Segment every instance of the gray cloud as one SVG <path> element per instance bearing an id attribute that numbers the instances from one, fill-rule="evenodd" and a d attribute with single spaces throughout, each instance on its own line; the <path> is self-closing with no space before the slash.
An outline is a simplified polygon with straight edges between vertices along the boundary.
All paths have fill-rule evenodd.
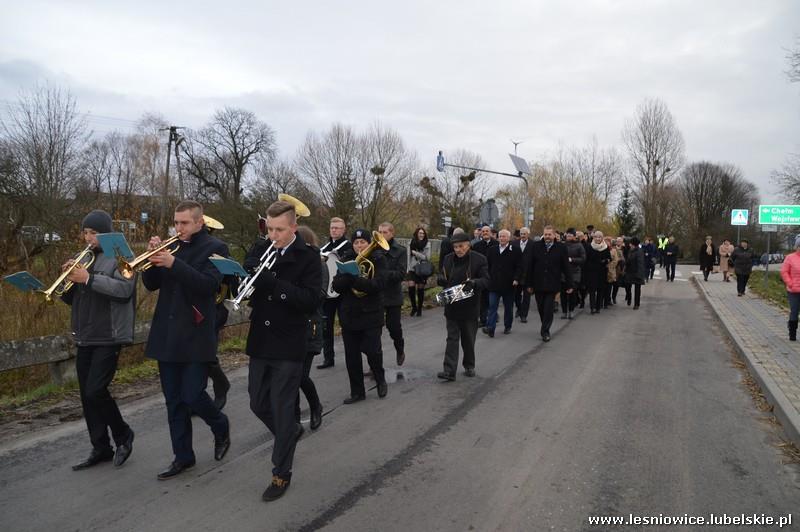
<path id="1" fill-rule="evenodd" d="M 645 2 L 601 0 L 585 2 L 447 1 L 428 3 L 418 0 L 392 5 L 361 0 L 342 3 L 239 2 L 223 9 L 215 2 L 161 4 L 150 0 L 127 5 L 95 1 L 76 3 L 34 1 L 8 8 L 0 27 L 0 100 L 14 100 L 19 89 L 45 79 L 70 86 L 84 111 L 133 121 L 146 111 L 157 111 L 180 125 L 199 127 L 218 106 L 232 105 L 250 108 L 276 129 L 281 149 L 290 158 L 309 129 L 326 129 L 334 120 L 362 127 L 377 119 L 396 128 L 431 166 L 437 149 L 467 148 L 480 153 L 494 169 L 511 170 L 506 154 L 514 149 L 509 138 L 525 138 L 519 154 L 535 161 L 556 149 L 559 143 L 584 144 L 595 135 L 603 145 L 619 145 L 622 126 L 645 96 L 665 99 L 686 138 L 688 158 L 731 162 L 742 167 L 747 178 L 758 184 L 766 200 L 775 198 L 767 176 L 790 152 L 800 150 L 800 86 L 787 83 L 783 48 L 793 45 L 800 8 L 798 2 L 688 1 Z M 92 125 L 109 127 L 116 122 L 97 120 Z"/>

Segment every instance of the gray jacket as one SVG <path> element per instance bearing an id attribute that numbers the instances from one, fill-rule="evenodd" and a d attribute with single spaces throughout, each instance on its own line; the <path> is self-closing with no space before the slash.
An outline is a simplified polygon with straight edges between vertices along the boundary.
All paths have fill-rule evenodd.
<path id="1" fill-rule="evenodd" d="M 90 276 L 87 285 L 77 284 L 62 296 L 62 300 L 71 306 L 71 324 L 74 341 L 80 346 L 103 345 L 119 345 L 130 344 L 133 340 L 135 313 L 135 296 L 136 278 L 127 281 L 118 271 L 116 258 L 108 256 L 98 249 L 95 253 L 94 263 L 89 268 Z"/>
<path id="2" fill-rule="evenodd" d="M 429 240 L 425 247 L 422 251 L 411 250 L 410 244 L 408 249 L 409 254 L 408 259 L 408 272 L 414 272 L 414 268 L 416 265 L 424 260 L 430 261 L 431 257 L 431 244 Z"/>

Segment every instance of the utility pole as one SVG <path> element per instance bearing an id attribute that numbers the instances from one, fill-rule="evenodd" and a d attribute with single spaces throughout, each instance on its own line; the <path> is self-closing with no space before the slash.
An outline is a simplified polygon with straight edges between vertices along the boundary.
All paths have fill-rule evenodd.
<path id="1" fill-rule="evenodd" d="M 184 128 L 177 126 L 170 126 L 167 128 L 162 128 L 158 131 L 169 131 L 168 140 L 166 167 L 161 201 L 160 216 L 160 224 L 164 230 L 170 225 L 167 219 L 167 207 L 169 196 L 170 174 L 172 143 L 175 142 L 176 158 L 178 157 L 178 137 L 177 130 Z M 182 179 L 180 181 L 180 189 L 179 193 L 182 199 L 183 194 Z M 180 177 L 180 168 L 179 175 Z"/>

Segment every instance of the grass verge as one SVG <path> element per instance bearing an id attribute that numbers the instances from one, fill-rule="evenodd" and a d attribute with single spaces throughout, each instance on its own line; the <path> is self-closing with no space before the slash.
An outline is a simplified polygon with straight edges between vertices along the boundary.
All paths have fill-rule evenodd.
<path id="1" fill-rule="evenodd" d="M 757 270 L 752 273 L 748 283 L 749 289 L 762 298 L 784 309 L 788 309 L 788 304 L 785 286 L 781 279 L 779 271 L 770 271 L 765 289 L 764 282 L 766 272 Z"/>

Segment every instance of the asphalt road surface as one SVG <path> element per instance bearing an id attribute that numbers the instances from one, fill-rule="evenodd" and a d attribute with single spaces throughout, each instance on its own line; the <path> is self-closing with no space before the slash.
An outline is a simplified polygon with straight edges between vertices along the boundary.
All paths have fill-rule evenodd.
<path id="1" fill-rule="evenodd" d="M 749 515 L 784 517 L 793 512 L 793 528 L 800 519 L 800 467 L 788 463 L 778 447 L 780 432 L 755 408 L 732 358 L 732 352 L 692 283 L 655 281 L 644 287 L 642 309 L 635 311 L 623 304 L 593 317 L 584 312 L 570 322 L 556 318 L 552 342 L 541 344 L 535 308 L 527 325 L 515 322 L 512 334 L 490 338 L 478 333 L 476 378 L 441 384 L 436 378 L 444 351 L 444 319 L 439 309 L 403 321 L 407 347 L 407 363 L 398 371 L 388 335 L 384 344 L 390 387 L 385 401 L 371 390 L 366 401 L 346 407 L 340 403 L 349 392 L 340 344 L 334 370 L 311 370 L 327 412 L 320 430 L 305 435 L 298 445 L 291 488 L 281 500 L 266 504 L 259 499 L 270 478 L 271 436 L 248 409 L 246 367 L 231 374 L 233 386 L 226 410 L 232 421 L 232 449 L 222 462 L 213 461 L 211 431 L 195 417 L 196 468 L 171 481 L 159 482 L 155 475 L 172 461 L 163 397 L 157 396 L 126 405 L 122 412 L 136 432 L 133 455 L 121 469 L 106 464 L 76 473 L 69 468 L 89 454 L 88 439 L 82 421 L 28 435 L 0 446 L 0 526 L 4 530 L 456 530 L 621 530 L 635 527 L 590 524 L 589 517 Z M 648 527 L 652 530 L 698 530 L 696 526 Z"/>

